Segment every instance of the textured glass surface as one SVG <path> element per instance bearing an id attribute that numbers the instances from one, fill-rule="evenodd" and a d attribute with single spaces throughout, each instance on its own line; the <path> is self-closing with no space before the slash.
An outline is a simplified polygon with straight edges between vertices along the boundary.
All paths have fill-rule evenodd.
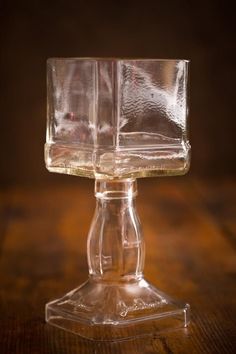
<path id="1" fill-rule="evenodd" d="M 73 58 L 69 59 L 48 59 L 48 115 L 47 142 L 45 146 L 45 154 L 46 166 L 50 171 L 99 178 L 124 177 L 142 177 L 156 175 L 175 175 L 185 173 L 188 169 L 190 159 L 189 155 L 190 149 L 187 132 L 187 76 L 188 62 L 184 60 L 98 59 L 86 58 L 88 59 Z"/>
<path id="2" fill-rule="evenodd" d="M 188 170 L 190 146 L 187 135 L 187 70 L 188 62 L 183 60 L 172 60 L 84 59 L 48 59 L 48 111 L 47 142 L 45 148 L 46 167 L 51 171 L 91 177 L 95 178 L 96 209 L 87 240 L 87 254 L 89 273 L 88 281 L 71 291 L 61 298 L 48 303 L 46 307 L 46 321 L 57 326 L 90 339 L 103 340 L 120 339 L 163 331 L 188 325 L 190 309 L 189 304 L 176 301 L 145 280 L 143 273 L 145 249 L 142 231 L 136 209 L 135 199 L 137 194 L 136 177 L 183 174 Z"/>

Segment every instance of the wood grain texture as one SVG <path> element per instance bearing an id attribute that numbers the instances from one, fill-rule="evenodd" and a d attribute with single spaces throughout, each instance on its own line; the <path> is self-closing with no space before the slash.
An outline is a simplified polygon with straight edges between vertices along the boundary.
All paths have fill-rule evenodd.
<path id="1" fill-rule="evenodd" d="M 0 340 L 0 354 L 16 353 L 27 354 L 58 354 L 125 353 L 129 354 L 176 353 L 184 354 L 195 353 L 236 353 L 236 347 L 236 287 L 235 283 L 236 275 L 236 181 L 228 180 L 209 182 L 190 179 L 168 180 L 151 179 L 139 182 L 138 208 L 144 231 L 146 244 L 146 260 L 145 277 L 171 296 L 190 302 L 192 309 L 192 321 L 189 328 L 167 333 L 158 337 L 139 339 L 123 342 L 99 343 L 86 340 L 47 325 L 44 321 L 44 309 L 45 303 L 64 294 L 87 279 L 86 239 L 95 204 L 92 182 L 78 179 L 78 186 L 58 186 L 33 189 L 13 188 L 0 192 L 0 317 L 1 321 Z"/>

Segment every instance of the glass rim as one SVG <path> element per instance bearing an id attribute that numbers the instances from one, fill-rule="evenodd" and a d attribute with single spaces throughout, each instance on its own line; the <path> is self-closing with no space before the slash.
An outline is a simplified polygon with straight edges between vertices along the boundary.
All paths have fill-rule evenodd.
<path id="1" fill-rule="evenodd" d="M 91 61 L 132 61 L 137 62 L 135 61 L 146 62 L 182 62 L 188 63 L 191 61 L 187 59 L 166 59 L 150 58 L 146 58 L 136 57 L 138 58 L 132 57 L 49 57 L 46 62 L 57 61 L 86 61 L 84 60 Z"/>

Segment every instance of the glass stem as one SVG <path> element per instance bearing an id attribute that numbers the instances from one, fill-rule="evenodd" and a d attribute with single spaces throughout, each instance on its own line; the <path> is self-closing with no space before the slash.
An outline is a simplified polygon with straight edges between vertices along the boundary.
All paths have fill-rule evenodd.
<path id="1" fill-rule="evenodd" d="M 142 276 L 145 255 L 145 251 L 140 222 L 136 211 L 135 200 L 137 193 L 137 184 L 135 179 L 116 179 L 112 180 L 95 180 L 96 209 L 88 236 L 87 249 L 88 264 L 90 277 L 94 279 L 110 281 L 140 279 Z"/>

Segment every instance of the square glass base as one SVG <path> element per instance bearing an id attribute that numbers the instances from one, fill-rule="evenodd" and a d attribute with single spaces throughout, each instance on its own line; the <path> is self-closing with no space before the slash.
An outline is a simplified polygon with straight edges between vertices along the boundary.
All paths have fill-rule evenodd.
<path id="1" fill-rule="evenodd" d="M 98 282 L 90 279 L 79 287 L 65 295 L 64 297 L 51 302 L 46 305 L 46 321 L 53 325 L 81 336 L 87 338 L 95 340 L 119 340 L 139 336 L 156 334 L 166 331 L 187 326 L 190 319 L 190 305 L 181 303 L 174 300 L 151 285 L 142 278 L 142 279 L 117 283 L 105 282 Z"/>

